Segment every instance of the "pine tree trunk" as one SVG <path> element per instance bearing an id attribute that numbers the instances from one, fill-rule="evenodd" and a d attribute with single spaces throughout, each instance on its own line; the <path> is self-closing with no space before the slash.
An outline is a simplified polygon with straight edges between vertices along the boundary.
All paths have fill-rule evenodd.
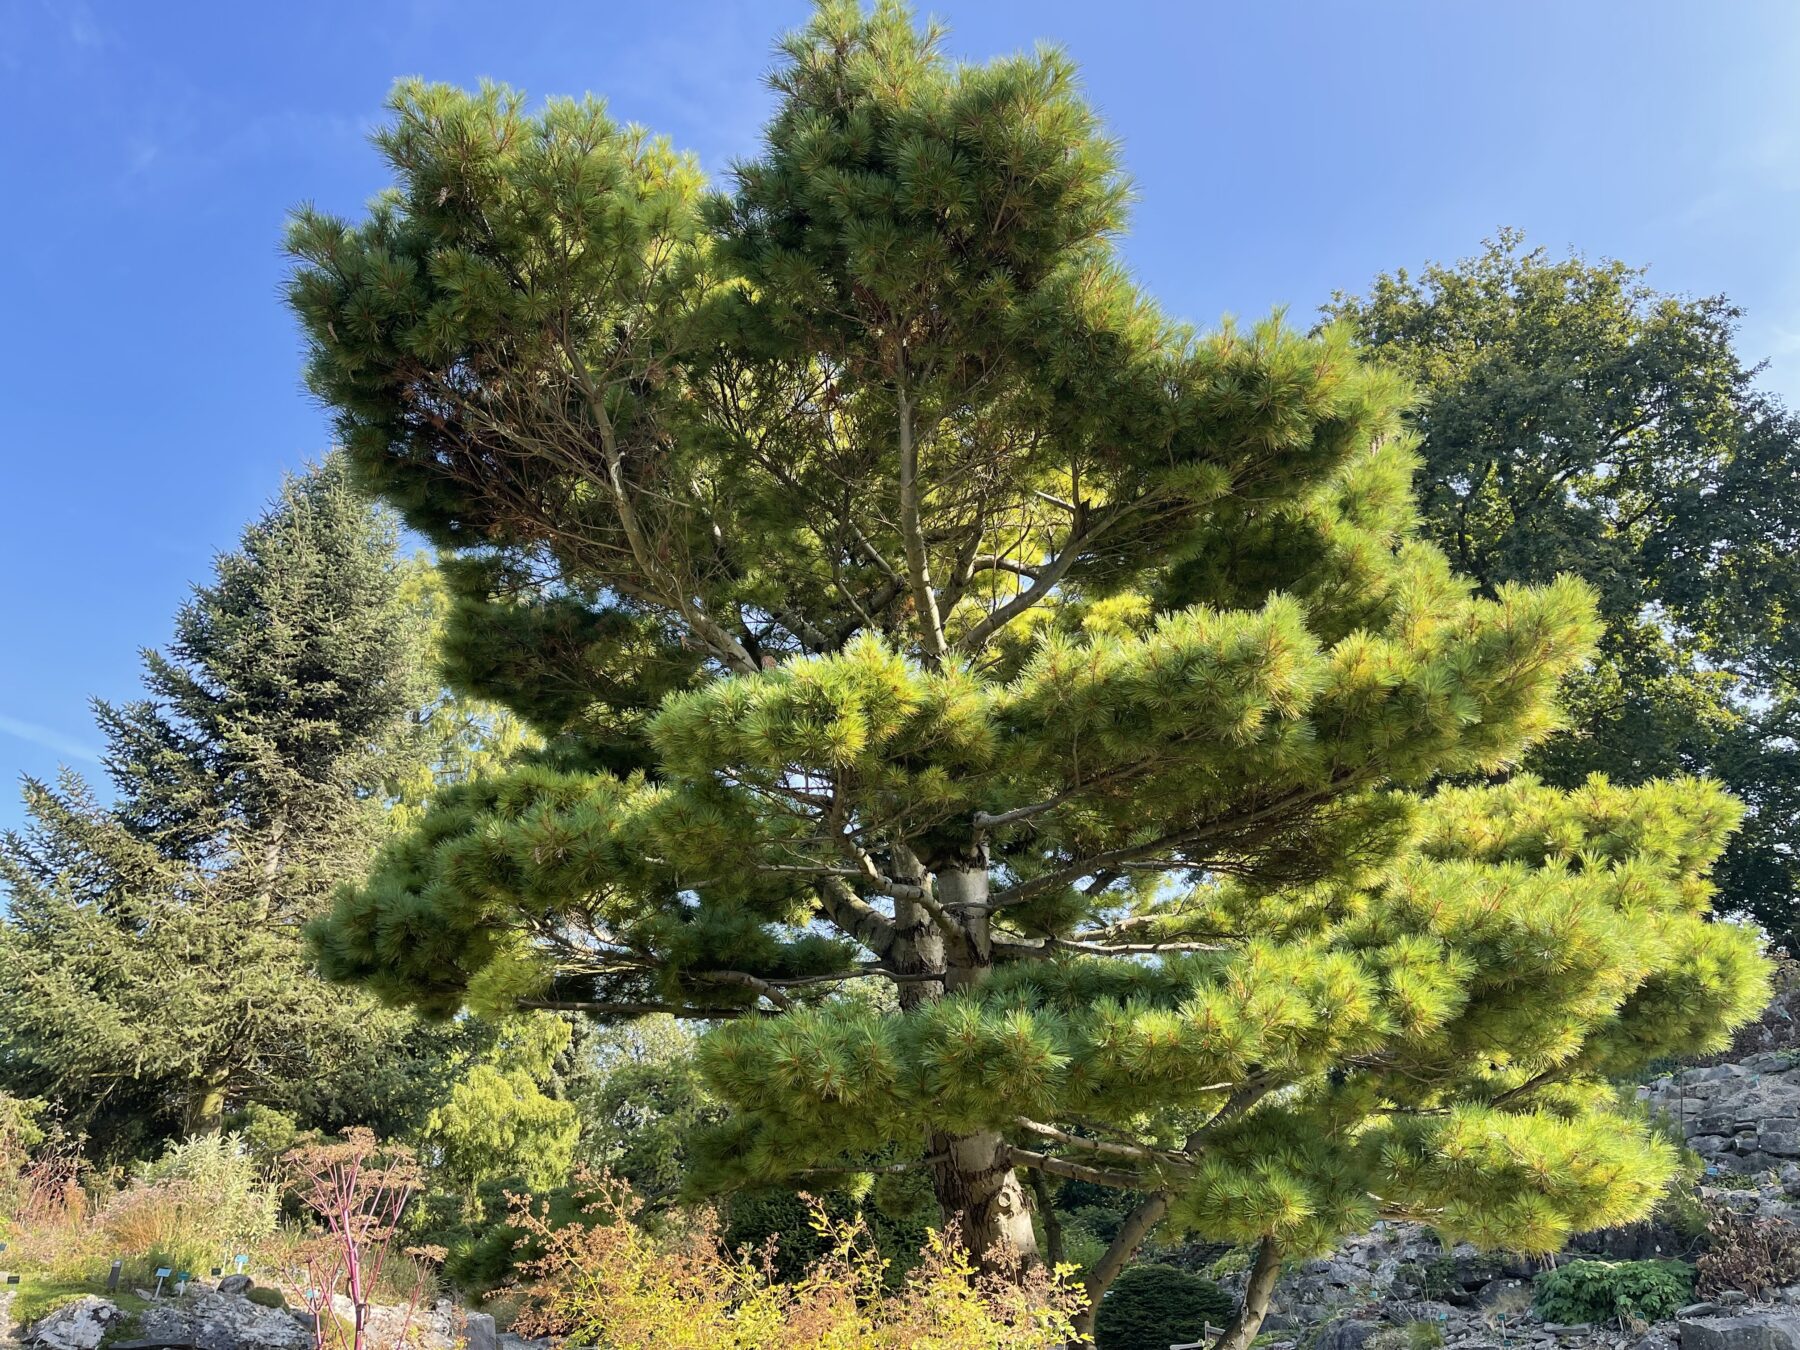
<path id="1" fill-rule="evenodd" d="M 934 1131 L 924 1143 L 932 1164 L 934 1190 L 946 1230 L 954 1224 L 971 1257 L 985 1270 L 997 1273 L 1022 1271 L 1038 1263 L 1038 1248 L 1026 1191 L 1005 1159 L 1005 1140 L 996 1132 L 956 1135 Z M 935 896 L 962 936 L 951 938 L 925 905 L 904 898 L 895 902 L 895 939 L 886 954 L 889 965 L 905 977 L 898 989 L 902 1009 L 918 1008 L 955 990 L 976 987 L 992 967 L 986 914 L 977 910 L 988 894 L 985 859 L 971 859 L 972 866 L 940 870 L 935 877 Z M 896 849 L 896 866 L 906 880 L 924 886 L 930 879 L 926 868 L 903 848 Z"/>
<path id="2" fill-rule="evenodd" d="M 1062 1265 L 1065 1259 L 1064 1236 L 1061 1221 L 1054 1208 L 1052 1194 L 1042 1171 L 1029 1170 L 1024 1174 L 1031 1193 L 1034 1207 L 1044 1230 L 1044 1259 L 1053 1268 Z"/>
<path id="3" fill-rule="evenodd" d="M 1246 1284 L 1244 1297 L 1238 1315 L 1214 1345 L 1213 1350 L 1247 1350 L 1258 1334 L 1269 1309 L 1271 1298 L 1280 1273 L 1281 1251 L 1272 1237 L 1264 1237 L 1258 1245 L 1256 1256 Z"/>
<path id="4" fill-rule="evenodd" d="M 1006 1142 L 996 1131 L 962 1135 L 934 1134 L 929 1142 L 933 1155 L 942 1159 L 932 1165 L 934 1189 L 945 1225 L 955 1222 L 967 1251 L 984 1272 L 1012 1276 L 1037 1265 L 1040 1259 L 1030 1206 L 1024 1189 L 1010 1163 Z"/>
<path id="5" fill-rule="evenodd" d="M 988 1131 L 965 1135 L 934 1134 L 930 1140 L 935 1194 L 945 1223 L 958 1222 L 966 1250 L 985 1272 L 1014 1275 L 1039 1264 L 1040 1258 L 1029 1198 L 1008 1158 L 1006 1142 L 998 1132 Z M 941 907 L 961 931 L 962 939 L 945 943 L 945 992 L 979 987 L 992 970 L 992 948 L 988 915 L 984 907 L 989 890 L 985 856 L 969 858 L 967 866 L 941 868 L 935 876 L 935 893 Z"/>

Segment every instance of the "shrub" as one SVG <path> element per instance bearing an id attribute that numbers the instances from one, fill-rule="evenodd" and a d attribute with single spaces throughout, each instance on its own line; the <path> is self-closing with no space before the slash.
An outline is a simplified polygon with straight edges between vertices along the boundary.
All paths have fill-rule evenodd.
<path id="1" fill-rule="evenodd" d="M 760 1256 L 766 1251 L 776 1280 L 799 1280 L 832 1246 L 831 1230 L 814 1223 L 815 1212 L 823 1212 L 835 1226 L 854 1225 L 863 1231 L 885 1263 L 887 1286 L 896 1289 L 913 1265 L 930 1229 L 926 1222 L 908 1217 L 891 1218 L 874 1203 L 859 1203 L 855 1197 L 839 1189 L 815 1197 L 784 1188 L 741 1190 L 730 1197 L 720 1241 L 732 1252 L 748 1247 Z"/>
<path id="2" fill-rule="evenodd" d="M 515 1281 L 520 1263 L 543 1256 L 541 1247 L 522 1229 L 497 1217 L 507 1213 L 526 1188 L 522 1178 L 484 1185 L 480 1193 L 480 1212 L 495 1217 L 477 1222 L 461 1212 L 455 1217 L 426 1215 L 417 1231 L 424 1240 L 440 1245 L 448 1252 L 442 1272 L 447 1283 L 468 1296 L 480 1298 Z M 532 1195 L 531 1203 L 541 1219 L 554 1229 L 592 1221 L 587 1208 L 595 1196 L 577 1184 Z M 426 1196 L 421 1210 L 440 1209 L 446 1197 Z"/>
<path id="3" fill-rule="evenodd" d="M 1204 1339 L 1205 1324 L 1225 1325 L 1235 1314 L 1235 1301 L 1212 1281 L 1168 1265 L 1141 1264 L 1125 1269 L 1101 1301 L 1095 1317 L 1095 1338 L 1099 1350 L 1165 1350 L 1170 1344 Z"/>
<path id="4" fill-rule="evenodd" d="M 403 1343 L 419 1303 L 431 1284 L 429 1261 L 442 1261 L 442 1249 L 400 1248 L 396 1238 L 407 1207 L 421 1184 L 416 1156 L 402 1146 L 379 1143 L 368 1128 L 345 1129 L 341 1142 L 316 1142 L 294 1149 L 285 1158 L 295 1196 L 324 1231 L 316 1238 L 301 1243 L 293 1272 L 301 1277 L 296 1289 L 303 1307 L 315 1318 L 315 1350 L 335 1344 L 343 1350 L 368 1350 L 365 1310 L 380 1292 L 411 1280 L 411 1291 L 399 1291 L 406 1305 L 398 1336 Z M 348 1337 L 326 1320 L 341 1297 L 354 1309 L 354 1324 Z"/>
<path id="5" fill-rule="evenodd" d="M 1208 1267 L 1207 1276 L 1216 1281 L 1229 1276 L 1248 1272 L 1252 1263 L 1250 1249 L 1243 1247 L 1234 1247 L 1219 1257 Z"/>
<path id="6" fill-rule="evenodd" d="M 205 1136 L 170 1145 L 162 1158 L 143 1166 L 125 1187 L 105 1202 L 95 1218 L 111 1255 L 199 1273 L 239 1252 L 250 1252 L 274 1231 L 277 1198 L 264 1182 L 257 1165 L 234 1136 Z"/>
<path id="7" fill-rule="evenodd" d="M 1708 1207 L 1706 1224 L 1712 1247 L 1697 1260 L 1700 1293 L 1709 1296 L 1731 1288 L 1756 1298 L 1768 1290 L 1800 1281 L 1800 1227 L 1780 1218 L 1758 1218 L 1735 1214 L 1716 1204 Z"/>
<path id="8" fill-rule="evenodd" d="M 526 1205 L 516 1207 L 512 1221 L 540 1244 L 545 1255 L 530 1264 L 531 1285 L 513 1330 L 570 1344 L 603 1344 L 613 1350 L 676 1350 L 683 1347 L 733 1346 L 745 1350 L 799 1350 L 820 1346 L 855 1346 L 862 1350 L 1053 1350 L 1072 1339 L 1070 1316 L 1080 1297 L 1041 1271 L 1017 1282 L 977 1276 L 973 1264 L 954 1242 L 934 1234 L 899 1292 L 884 1292 L 882 1263 L 862 1225 L 835 1220 L 815 1206 L 809 1222 L 828 1239 L 825 1253 L 800 1282 L 782 1283 L 750 1253 L 730 1251 L 711 1222 L 699 1221 L 686 1233 L 657 1235 L 630 1221 L 638 1204 L 623 1183 L 603 1182 L 593 1225 L 551 1228 Z"/>
<path id="9" fill-rule="evenodd" d="M 54 1283 L 78 1281 L 92 1274 L 94 1264 L 101 1259 L 102 1241 L 89 1222 L 91 1203 L 82 1182 L 82 1160 L 71 1145 L 43 1149 L 14 1179 L 6 1229 L 10 1259 L 15 1266 L 38 1271 Z"/>
<path id="10" fill-rule="evenodd" d="M 249 1301 L 263 1307 L 283 1311 L 287 1306 L 287 1300 L 280 1290 L 265 1286 L 254 1286 L 245 1293 Z"/>
<path id="11" fill-rule="evenodd" d="M 258 1103 L 250 1103 L 227 1120 L 229 1131 L 239 1139 L 248 1155 L 267 1176 L 275 1176 L 279 1174 L 282 1157 L 296 1145 L 300 1133 L 296 1116 Z"/>
<path id="12" fill-rule="evenodd" d="M 1665 1318 L 1692 1299 L 1695 1282 L 1695 1269 L 1681 1261 L 1659 1260 L 1613 1262 L 1577 1260 L 1538 1275 L 1534 1287 L 1536 1310 L 1545 1321 L 1568 1324 L 1633 1320 L 1651 1322 Z"/>

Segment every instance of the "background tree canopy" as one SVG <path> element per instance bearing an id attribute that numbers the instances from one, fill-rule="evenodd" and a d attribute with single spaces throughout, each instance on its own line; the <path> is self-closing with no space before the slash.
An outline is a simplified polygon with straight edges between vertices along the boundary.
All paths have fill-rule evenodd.
<path id="1" fill-rule="evenodd" d="M 1422 401 L 1408 419 L 1420 434 L 1422 527 L 1487 595 L 1509 582 L 1541 583 L 1571 572 L 1594 586 L 1604 627 L 1595 664 L 1569 676 L 1562 691 L 1569 727 L 1531 750 L 1525 763 L 1552 783 L 1573 786 L 1595 771 L 1627 784 L 1683 771 L 1715 773 L 1749 807 L 1744 827 L 1727 848 L 1717 873 L 1726 906 L 1749 914 L 1793 952 L 1800 887 L 1800 714 L 1794 677 L 1800 668 L 1800 551 L 1800 419 L 1754 387 L 1755 372 L 1733 350 L 1740 311 L 1723 297 L 1685 298 L 1656 292 L 1638 267 L 1551 256 L 1504 231 L 1483 253 L 1462 263 L 1379 277 L 1366 297 L 1338 296 L 1326 316 L 1350 323 L 1370 352 L 1417 381 Z"/>

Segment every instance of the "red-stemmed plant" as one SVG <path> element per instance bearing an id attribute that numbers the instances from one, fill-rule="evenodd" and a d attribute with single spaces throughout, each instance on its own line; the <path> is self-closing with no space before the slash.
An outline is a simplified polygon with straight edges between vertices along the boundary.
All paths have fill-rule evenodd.
<path id="1" fill-rule="evenodd" d="M 320 1224 L 322 1231 L 301 1245 L 296 1276 L 298 1300 L 313 1315 L 316 1350 L 373 1350 L 367 1339 L 370 1298 L 392 1254 L 401 1217 L 420 1184 L 419 1166 L 411 1152 L 402 1146 L 379 1144 L 372 1131 L 361 1127 L 345 1130 L 341 1141 L 309 1143 L 286 1154 L 293 1192 Z M 404 1340 L 427 1279 L 421 1263 L 395 1341 Z M 353 1335 L 346 1341 L 336 1318 L 335 1303 L 341 1293 L 353 1311 Z"/>

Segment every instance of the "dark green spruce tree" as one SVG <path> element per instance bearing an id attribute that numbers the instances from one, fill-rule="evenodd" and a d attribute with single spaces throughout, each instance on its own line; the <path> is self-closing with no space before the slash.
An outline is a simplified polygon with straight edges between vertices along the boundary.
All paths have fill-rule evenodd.
<path id="1" fill-rule="evenodd" d="M 1724 907 L 1751 916 L 1792 953 L 1800 948 L 1800 527 L 1800 419 L 1763 390 L 1735 347 L 1741 312 L 1724 297 L 1680 297 L 1656 291 L 1637 267 L 1549 255 L 1508 230 L 1471 260 L 1379 277 L 1364 297 L 1338 296 L 1327 316 L 1350 323 L 1369 351 L 1415 380 L 1423 398 L 1409 421 L 1420 437 L 1423 529 L 1486 595 L 1507 583 L 1542 583 L 1566 572 L 1594 587 L 1603 628 L 1596 662 L 1571 674 L 1563 690 L 1569 726 L 1530 751 L 1524 763 L 1553 783 L 1574 787 L 1595 771 L 1626 784 L 1682 772 L 1715 774 L 1746 804 L 1748 816 L 1716 869 Z"/>
<path id="2" fill-rule="evenodd" d="M 710 194 L 692 161 L 584 100 L 529 113 L 516 93 L 402 84 L 379 140 L 397 181 L 360 224 L 303 211 L 292 225 L 292 300 L 311 343 L 310 375 L 362 474 L 450 556 L 452 674 L 466 693 L 504 701 L 547 738 L 516 770 L 445 792 L 312 933 L 326 972 L 444 1016 L 466 1005 L 568 1008 L 617 1019 L 656 1009 L 721 1023 L 701 1038 L 701 1067 L 730 1117 L 696 1147 L 696 1187 L 766 1186 L 904 1156 L 929 1174 L 944 1215 L 990 1269 L 1036 1258 L 1025 1169 L 1143 1193 L 1094 1281 L 1097 1290 L 1159 1221 L 1258 1248 L 1230 1350 L 1254 1338 L 1280 1263 L 1386 1216 L 1426 1220 L 1448 1236 L 1552 1250 L 1569 1231 L 1644 1213 L 1671 1172 L 1669 1151 L 1612 1111 L 1608 1073 L 1710 1043 L 1761 1003 L 1766 974 L 1748 931 L 1707 921 L 1707 868 L 1738 818 L 1733 802 L 1703 780 L 1562 793 L 1529 781 L 1419 799 L 1439 777 L 1502 770 L 1555 724 L 1554 690 L 1595 639 L 1593 600 L 1575 580 L 1477 595 L 1415 531 L 1407 385 L 1358 359 L 1346 331 L 1305 338 L 1272 323 L 1200 336 L 1165 316 L 1114 256 L 1127 196 L 1114 151 L 1057 52 L 958 66 L 901 6 L 831 3 L 785 45 L 764 150 Z"/>
<path id="3" fill-rule="evenodd" d="M 217 1129 L 227 1111 L 254 1102 L 326 1118 L 369 1104 L 357 1087 L 408 1023 L 318 979 L 307 961 L 299 927 L 323 908 L 333 887 L 361 873 L 384 830 L 385 782 L 409 774 L 422 746 L 412 718 L 425 696 L 420 613 L 404 599 L 395 524 L 349 486 L 346 463 L 337 457 L 290 483 L 180 612 L 167 650 L 144 653 L 145 698 L 122 705 L 96 704 L 115 801 L 107 802 L 71 773 L 57 785 L 26 782 L 27 825 L 0 841 L 6 919 L 0 925 L 0 1064 L 8 1080 L 54 1101 L 69 1120 L 104 1134 L 103 1120 L 149 1115 L 164 1132 Z"/>

